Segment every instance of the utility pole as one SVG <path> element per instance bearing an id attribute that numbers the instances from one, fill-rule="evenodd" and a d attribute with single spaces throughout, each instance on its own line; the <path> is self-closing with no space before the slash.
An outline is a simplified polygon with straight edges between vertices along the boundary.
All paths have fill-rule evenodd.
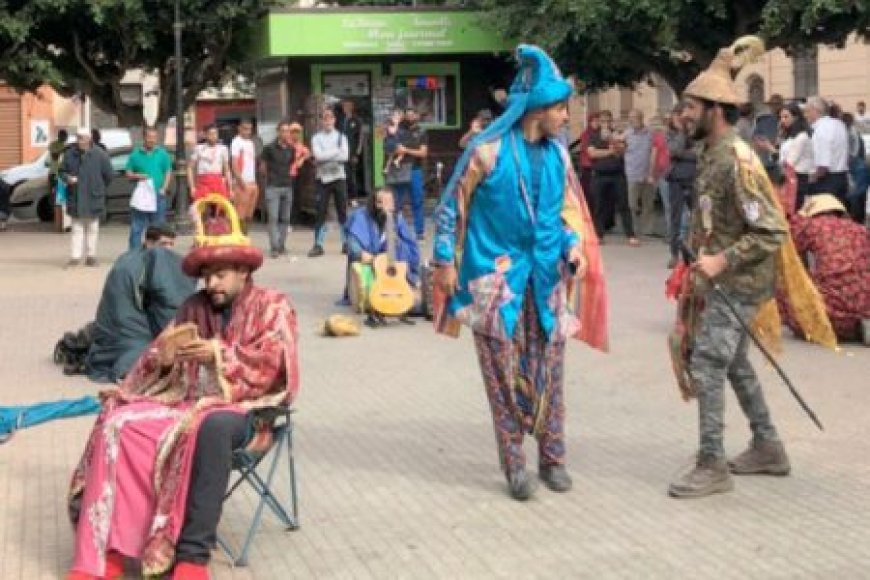
<path id="1" fill-rule="evenodd" d="M 175 222 L 178 233 L 186 232 L 189 225 L 189 197 L 187 176 L 185 132 L 185 122 L 183 80 L 182 40 L 181 0 L 175 0 L 173 25 L 175 46 L 174 55 L 175 64 L 176 108 L 175 106 L 176 130 L 175 162 L 176 178 L 175 184 L 176 192 L 176 205 Z"/>

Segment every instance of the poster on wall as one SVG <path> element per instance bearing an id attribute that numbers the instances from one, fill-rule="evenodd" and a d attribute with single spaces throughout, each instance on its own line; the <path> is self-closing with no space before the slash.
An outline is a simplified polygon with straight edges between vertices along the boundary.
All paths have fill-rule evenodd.
<path id="1" fill-rule="evenodd" d="M 31 147 L 47 147 L 50 140 L 50 128 L 51 124 L 49 120 L 31 120 L 31 128 L 30 132 L 31 136 Z"/>

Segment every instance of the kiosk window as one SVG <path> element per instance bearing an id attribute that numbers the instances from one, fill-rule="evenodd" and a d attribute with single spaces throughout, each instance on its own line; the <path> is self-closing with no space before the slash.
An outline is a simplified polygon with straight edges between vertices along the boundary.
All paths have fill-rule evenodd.
<path id="1" fill-rule="evenodd" d="M 453 126 L 457 124 L 456 77 L 451 75 L 443 76 L 422 76 L 409 75 L 405 76 L 397 76 L 395 82 L 395 102 L 398 107 L 414 107 L 420 116 L 422 124 L 432 126 Z"/>

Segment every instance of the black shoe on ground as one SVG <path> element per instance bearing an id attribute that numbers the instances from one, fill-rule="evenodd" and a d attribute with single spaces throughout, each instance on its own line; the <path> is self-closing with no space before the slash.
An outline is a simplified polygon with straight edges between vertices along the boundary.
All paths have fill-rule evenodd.
<path id="1" fill-rule="evenodd" d="M 539 469 L 539 477 L 550 490 L 556 492 L 560 493 L 569 491 L 572 487 L 572 480 L 564 465 L 553 465 L 551 466 L 541 466 Z"/>
<path id="2" fill-rule="evenodd" d="M 324 251 L 323 247 L 319 245 L 315 245 L 308 253 L 308 257 L 310 258 L 319 257 L 324 255 Z"/>
<path id="3" fill-rule="evenodd" d="M 364 324 L 370 328 L 375 329 L 386 325 L 386 321 L 381 315 L 375 314 L 369 314 L 364 322 Z"/>
<path id="4" fill-rule="evenodd" d="M 70 259 L 66 264 L 63 269 L 68 269 L 72 268 L 77 267 L 80 265 L 80 260 L 76 259 Z"/>
<path id="5" fill-rule="evenodd" d="M 98 263 L 97 259 L 93 257 L 87 257 L 85 261 L 85 265 L 89 267 L 95 267 L 99 264 Z"/>
<path id="6" fill-rule="evenodd" d="M 509 495 L 514 499 L 518 501 L 526 501 L 531 497 L 534 491 L 535 487 L 525 468 L 523 467 L 512 471 L 507 474 L 508 490 Z"/>
<path id="7" fill-rule="evenodd" d="M 403 324 L 411 326 L 416 324 L 416 321 L 413 320 L 406 315 L 399 317 L 399 322 L 403 323 Z"/>
<path id="8" fill-rule="evenodd" d="M 348 253 L 348 245 L 349 244 L 346 243 L 342 244 L 341 252 L 343 255 L 347 255 Z"/>

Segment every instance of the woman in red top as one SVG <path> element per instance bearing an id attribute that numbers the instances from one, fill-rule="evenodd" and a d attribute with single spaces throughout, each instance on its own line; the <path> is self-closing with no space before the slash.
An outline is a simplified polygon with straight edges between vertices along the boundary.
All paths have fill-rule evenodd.
<path id="1" fill-rule="evenodd" d="M 197 145 L 188 165 L 188 181 L 193 201 L 198 200 L 210 194 L 216 193 L 228 198 L 232 198 L 231 189 L 232 175 L 230 163 L 230 154 L 228 148 L 220 142 L 217 128 L 213 125 L 206 128 L 206 142 Z"/>

